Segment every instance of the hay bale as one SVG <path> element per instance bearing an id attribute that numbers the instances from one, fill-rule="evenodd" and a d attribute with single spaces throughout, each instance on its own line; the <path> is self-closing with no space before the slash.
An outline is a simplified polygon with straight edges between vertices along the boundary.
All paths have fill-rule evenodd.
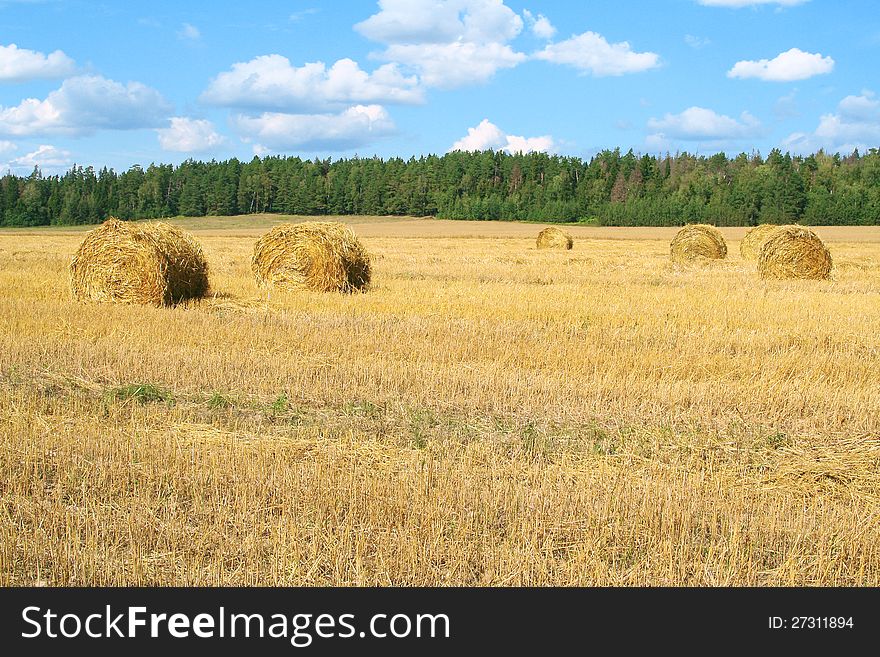
<path id="1" fill-rule="evenodd" d="M 723 236 L 719 230 L 713 226 L 704 224 L 688 224 L 681 228 L 672 241 L 670 247 L 671 260 L 677 263 L 693 263 L 713 259 L 722 259 L 726 257 L 727 247 Z"/>
<path id="2" fill-rule="evenodd" d="M 554 226 L 550 226 L 540 231 L 537 237 L 537 249 L 551 248 L 556 249 L 572 249 L 573 245 L 573 238 L 566 232 L 559 228 Z"/>
<path id="3" fill-rule="evenodd" d="M 778 227 L 778 225 L 772 224 L 761 224 L 747 231 L 740 245 L 740 252 L 743 259 L 750 261 L 756 261 L 764 242 Z"/>
<path id="4" fill-rule="evenodd" d="M 368 287 L 371 276 L 370 257 L 353 231 L 344 224 L 337 222 L 309 222 L 298 224 L 282 224 L 274 227 L 260 238 L 255 245 L 252 261 L 252 270 L 259 286 L 269 285 L 288 290 L 336 291 L 349 292 L 364 290 Z"/>
<path id="5" fill-rule="evenodd" d="M 764 242 L 758 256 L 758 270 L 761 277 L 767 279 L 828 279 L 832 266 L 832 259 L 829 251 L 820 238 L 813 231 L 798 225 L 779 226 Z"/>
<path id="6" fill-rule="evenodd" d="M 208 291 L 208 267 L 201 248 L 192 236 L 164 222 L 132 223 L 111 217 L 101 225 L 88 233 L 80 245 L 69 266 L 70 286 L 74 299 L 87 301 L 154 305 L 158 306 L 174 304 L 186 299 L 203 297 Z"/>

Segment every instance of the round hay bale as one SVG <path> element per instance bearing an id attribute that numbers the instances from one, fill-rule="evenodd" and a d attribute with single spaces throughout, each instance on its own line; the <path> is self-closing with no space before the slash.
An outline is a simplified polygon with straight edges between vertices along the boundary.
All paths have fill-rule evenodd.
<path id="1" fill-rule="evenodd" d="M 722 259 L 726 257 L 727 247 L 723 236 L 719 230 L 713 226 L 705 224 L 688 224 L 681 228 L 672 241 L 670 247 L 671 260 L 677 263 L 691 263 L 714 259 Z"/>
<path id="2" fill-rule="evenodd" d="M 761 277 L 767 279 L 828 279 L 832 266 L 832 259 L 829 251 L 820 238 L 812 231 L 801 226 L 790 225 L 778 227 L 764 242 L 758 255 L 758 270 Z"/>
<path id="3" fill-rule="evenodd" d="M 750 261 L 756 261 L 764 241 L 780 226 L 773 224 L 761 224 L 749 230 L 745 235 L 740 245 L 740 253 L 743 259 Z"/>
<path id="4" fill-rule="evenodd" d="M 573 238 L 566 232 L 559 228 L 554 226 L 550 226 L 540 231 L 537 237 L 537 248 L 542 249 L 548 248 L 557 249 L 572 249 L 573 245 Z"/>
<path id="5" fill-rule="evenodd" d="M 252 270 L 259 286 L 269 285 L 288 290 L 336 291 L 349 292 L 364 290 L 368 287 L 371 277 L 370 257 L 353 231 L 344 224 L 337 222 L 309 222 L 298 224 L 282 224 L 274 227 L 260 238 L 255 245 L 252 261 Z"/>
<path id="6" fill-rule="evenodd" d="M 88 301 L 154 305 L 158 306 L 174 304 L 186 299 L 203 297 L 208 291 L 208 267 L 200 246 L 190 234 L 164 222 L 134 223 L 111 218 L 87 234 L 72 259 L 69 268 L 71 291 L 75 299 Z"/>

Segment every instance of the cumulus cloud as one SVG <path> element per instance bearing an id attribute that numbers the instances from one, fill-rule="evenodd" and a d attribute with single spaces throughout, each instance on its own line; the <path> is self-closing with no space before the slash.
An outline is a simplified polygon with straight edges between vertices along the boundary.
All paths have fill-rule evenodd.
<path id="1" fill-rule="evenodd" d="M 300 67 L 293 66 L 287 58 L 276 53 L 257 57 L 247 62 L 235 63 L 230 70 L 219 74 L 201 95 L 201 101 L 213 105 L 245 109 L 280 110 L 291 112 L 318 112 L 341 109 L 354 104 L 394 103 L 412 104 L 424 102 L 424 95 L 416 77 L 403 76 L 395 64 L 385 64 L 370 74 L 364 71 L 351 59 L 340 59 L 328 69 L 323 62 L 308 63 Z"/>
<path id="2" fill-rule="evenodd" d="M 48 55 L 36 51 L 20 48 L 15 43 L 7 46 L 0 45 L 0 82 L 20 82 L 35 79 L 58 78 L 66 76 L 73 73 L 75 66 L 73 60 L 60 50 L 56 50 Z"/>
<path id="3" fill-rule="evenodd" d="M 776 5 L 780 7 L 790 7 L 799 5 L 807 2 L 810 0 L 697 0 L 698 3 L 705 6 L 718 7 L 739 8 L 751 6 L 768 5 Z"/>
<path id="4" fill-rule="evenodd" d="M 725 115 L 718 114 L 712 110 L 699 107 L 691 107 L 678 114 L 667 114 L 661 119 L 651 118 L 648 122 L 648 128 L 656 133 L 649 136 L 647 143 L 656 146 L 666 142 L 669 138 L 693 141 L 739 139 L 755 136 L 760 130 L 761 124 L 756 118 L 747 112 L 743 112 L 738 120 Z"/>
<path id="5" fill-rule="evenodd" d="M 770 60 L 764 59 L 755 61 L 747 60 L 737 62 L 727 74 L 728 78 L 756 78 L 766 81 L 790 81 L 803 80 L 818 75 L 830 73 L 833 69 L 835 62 L 831 57 L 824 57 L 819 53 L 807 53 L 795 47 Z"/>
<path id="6" fill-rule="evenodd" d="M 138 82 L 120 83 L 97 75 L 87 75 L 70 78 L 64 81 L 59 89 L 53 91 L 43 100 L 29 98 L 12 107 L 0 107 L 0 135 L 23 136 L 48 134 L 79 135 L 89 134 L 100 129 L 114 129 L 119 130 L 160 127 L 171 108 L 158 91 Z"/>
<path id="7" fill-rule="evenodd" d="M 30 171 L 37 167 L 44 171 L 50 171 L 65 170 L 72 164 L 71 153 L 65 150 L 57 148 L 51 145 L 44 144 L 39 146 L 36 150 L 11 160 L 7 164 L 7 168 L 20 172 Z"/>
<path id="8" fill-rule="evenodd" d="M 395 130 L 395 125 L 385 109 L 378 105 L 357 105 L 337 114 L 295 114 L 267 112 L 255 117 L 239 115 L 232 119 L 233 126 L 246 141 L 258 142 L 255 149 L 278 151 L 293 150 L 342 151 L 360 147 L 392 134 Z"/>
<path id="9" fill-rule="evenodd" d="M 850 153 L 857 148 L 862 151 L 880 145 L 880 102 L 871 91 L 865 90 L 860 96 L 850 95 L 839 102 L 836 112 L 821 116 L 816 130 L 811 133 L 794 132 L 783 142 L 783 146 L 796 152 L 803 153 L 814 152 L 820 148 L 828 152 Z"/>
<path id="10" fill-rule="evenodd" d="M 458 40 L 479 43 L 504 42 L 511 40 L 522 31 L 523 20 L 501 0 L 379 0 L 380 11 L 354 26 L 357 31 L 371 40 L 388 44 L 449 43 Z"/>
<path id="11" fill-rule="evenodd" d="M 413 69 L 419 74 L 424 84 L 444 88 L 452 88 L 486 81 L 500 69 L 511 68 L 524 61 L 527 56 L 513 50 L 508 43 L 522 32 L 523 19 L 500 0 L 379 0 L 380 11 L 353 27 L 368 39 L 385 44 L 386 49 L 375 56 L 386 61 L 395 62 Z"/>
<path id="12" fill-rule="evenodd" d="M 13 142 L 5 140 L 0 140 L 0 156 L 2 156 L 13 151 L 17 150 L 17 146 Z"/>
<path id="13" fill-rule="evenodd" d="M 157 129 L 157 133 L 160 145 L 163 150 L 181 152 L 201 152 L 210 150 L 219 146 L 225 142 L 225 138 L 217 132 L 210 121 L 202 119 L 193 119 L 185 117 L 171 117 L 169 127 Z"/>
<path id="14" fill-rule="evenodd" d="M 486 82 L 500 69 L 512 68 L 526 59 L 526 54 L 514 52 L 509 46 L 498 43 L 479 44 L 468 42 L 456 42 L 451 44 L 392 45 L 387 48 L 383 56 L 391 60 L 405 63 L 416 68 L 419 72 L 422 83 L 428 86 L 444 89 L 450 89 L 470 84 Z"/>
<path id="15" fill-rule="evenodd" d="M 874 92 L 865 89 L 860 96 L 850 95 L 841 100 L 838 107 L 841 115 L 844 119 L 850 122 L 872 122 L 880 120 L 880 101 L 876 100 Z"/>
<path id="16" fill-rule="evenodd" d="M 487 119 L 483 119 L 478 126 L 472 128 L 468 128 L 467 135 L 456 141 L 449 150 L 473 151 L 494 150 L 502 148 L 506 143 L 506 137 L 502 130 Z"/>
<path id="17" fill-rule="evenodd" d="M 497 71 L 514 67 L 528 59 L 524 53 L 516 51 L 509 43 L 522 32 L 525 24 L 536 37 L 548 40 L 554 36 L 556 29 L 547 17 L 523 9 L 522 18 L 500 0 L 379 0 L 380 11 L 362 22 L 355 25 L 355 29 L 368 38 L 385 44 L 385 50 L 373 56 L 414 69 L 425 86 L 449 89 L 488 81 Z M 567 64 L 597 76 L 616 75 L 648 69 L 659 65 L 659 57 L 654 53 L 635 53 L 627 42 L 611 44 L 600 34 L 586 32 L 558 43 L 551 43 L 532 57 L 555 63 Z"/>
<path id="18" fill-rule="evenodd" d="M 536 37 L 548 40 L 554 36 L 557 30 L 552 24 L 549 19 L 542 14 L 538 14 L 536 18 L 529 10 L 525 9 L 522 13 L 526 23 L 530 30 Z"/>
<path id="19" fill-rule="evenodd" d="M 551 136 L 547 135 L 535 137 L 525 137 L 513 135 L 506 135 L 507 142 L 503 149 L 510 153 L 551 152 L 554 147 L 554 141 Z"/>
<path id="20" fill-rule="evenodd" d="M 634 52 L 628 42 L 610 43 L 600 34 L 589 31 L 560 42 L 547 45 L 543 50 L 534 54 L 535 58 L 555 63 L 568 65 L 595 76 L 615 76 L 647 70 L 659 66 L 659 55 L 651 52 Z"/>
<path id="21" fill-rule="evenodd" d="M 466 151 L 504 150 L 510 153 L 527 153 L 537 151 L 550 152 L 554 147 L 554 139 L 549 135 L 534 137 L 526 137 L 506 134 L 497 126 L 484 118 L 476 127 L 468 128 L 467 135 L 455 142 L 449 150 L 454 151 L 458 150 Z"/>

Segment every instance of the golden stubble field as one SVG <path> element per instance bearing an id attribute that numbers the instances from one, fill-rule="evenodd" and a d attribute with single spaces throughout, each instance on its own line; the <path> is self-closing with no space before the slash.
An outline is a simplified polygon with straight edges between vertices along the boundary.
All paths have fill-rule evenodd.
<path id="1" fill-rule="evenodd" d="M 255 288 L 248 266 L 255 238 L 283 217 L 177 220 L 202 242 L 212 270 L 212 298 L 171 309 L 77 304 L 69 299 L 65 269 L 83 230 L 0 230 L 0 585 L 880 585 L 880 228 L 818 228 L 834 256 L 833 281 L 764 283 L 738 254 L 743 229 L 727 229 L 729 260 L 703 269 L 672 269 L 667 257 L 673 229 L 575 228 L 572 252 L 536 251 L 538 225 L 347 218 L 374 255 L 374 287 L 364 295 L 266 293 Z"/>

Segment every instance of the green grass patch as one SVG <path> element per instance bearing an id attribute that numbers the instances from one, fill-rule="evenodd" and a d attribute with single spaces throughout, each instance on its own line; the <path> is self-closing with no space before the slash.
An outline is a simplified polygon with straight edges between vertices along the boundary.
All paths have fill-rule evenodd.
<path id="1" fill-rule="evenodd" d="M 109 390 L 106 395 L 107 402 L 122 402 L 135 401 L 142 404 L 161 402 L 173 402 L 173 396 L 171 392 L 156 385 L 145 383 L 138 384 L 129 384 Z"/>
<path id="2" fill-rule="evenodd" d="M 206 401 L 208 408 L 212 410 L 228 409 L 235 405 L 232 399 L 217 392 L 214 392 Z"/>
<path id="3" fill-rule="evenodd" d="M 282 392 L 269 406 L 269 410 L 274 414 L 281 414 L 286 412 L 290 406 L 290 402 L 288 396 Z"/>

